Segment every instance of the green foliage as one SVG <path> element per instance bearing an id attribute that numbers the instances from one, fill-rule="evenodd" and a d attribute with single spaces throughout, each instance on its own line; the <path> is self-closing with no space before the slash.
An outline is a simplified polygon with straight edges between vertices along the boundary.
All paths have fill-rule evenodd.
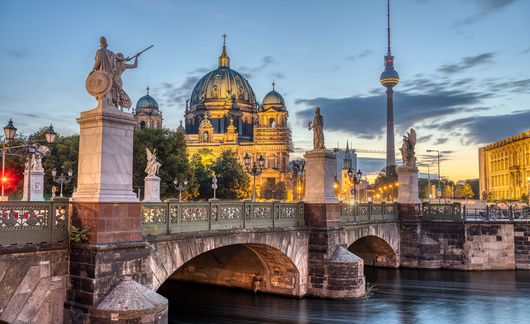
<path id="1" fill-rule="evenodd" d="M 466 199 L 473 199 L 475 195 L 475 194 L 470 183 L 466 183 L 463 188 L 462 191 L 463 197 Z"/>
<path id="2" fill-rule="evenodd" d="M 268 200 L 274 199 L 275 200 L 285 200 L 287 197 L 287 190 L 285 182 L 279 181 L 281 182 L 276 183 L 267 181 L 263 187 L 261 188 L 260 197 L 260 198 Z"/>
<path id="3" fill-rule="evenodd" d="M 218 184 L 217 197 L 221 199 L 235 199 L 239 200 L 248 198 L 251 191 L 250 188 L 250 180 L 249 176 L 238 161 L 236 155 L 231 151 L 224 151 L 218 159 L 212 164 L 212 170 L 217 176 Z"/>
<path id="4" fill-rule="evenodd" d="M 442 192 L 442 198 L 449 199 L 453 197 L 453 190 L 451 185 L 448 184 L 444 186 Z"/>
<path id="5" fill-rule="evenodd" d="M 376 285 L 372 283 L 367 282 L 365 288 L 365 293 L 362 299 L 368 299 L 372 297 L 375 291 L 377 291 Z"/>
<path id="6" fill-rule="evenodd" d="M 88 233 L 86 229 L 81 229 L 77 227 L 72 225 L 73 226 L 70 226 L 69 236 L 69 240 L 74 243 L 82 243 L 87 241 L 88 239 Z"/>
<path id="7" fill-rule="evenodd" d="M 162 199 L 173 197 L 178 197 L 178 192 L 173 183 L 176 176 L 180 181 L 188 180 L 189 184 L 193 174 L 188 159 L 184 135 L 180 132 L 172 131 L 168 129 L 145 129 L 135 131 L 134 137 L 133 170 L 133 186 L 136 188 L 144 188 L 145 168 L 147 160 L 146 153 L 146 147 L 152 151 L 156 150 L 157 161 L 161 163 L 161 165 L 158 176 L 161 178 L 160 193 Z M 196 195 L 196 187 L 189 187 L 182 192 L 183 200 L 193 199 Z"/>
<path id="8" fill-rule="evenodd" d="M 389 166 L 384 168 L 378 175 L 374 182 L 375 187 L 377 187 L 391 183 L 395 183 L 398 179 L 398 178 L 395 165 L 391 166 Z"/>
<path id="9" fill-rule="evenodd" d="M 211 169 L 211 164 L 208 168 L 204 163 L 200 154 L 195 154 L 191 160 L 191 167 L 193 171 L 193 177 L 190 183 L 190 185 L 194 190 L 196 194 L 194 198 L 203 199 L 208 199 L 213 197 L 213 190 L 211 186 L 212 184 L 213 173 Z"/>
<path id="10" fill-rule="evenodd" d="M 529 203 L 529 199 L 528 194 L 524 193 L 521 196 L 521 200 L 523 203 L 527 203 L 527 204 Z"/>
<path id="11" fill-rule="evenodd" d="M 483 191 L 481 195 L 481 199 L 484 200 L 489 201 L 487 202 L 494 201 L 495 197 L 494 198 L 494 193 L 485 191 Z"/>

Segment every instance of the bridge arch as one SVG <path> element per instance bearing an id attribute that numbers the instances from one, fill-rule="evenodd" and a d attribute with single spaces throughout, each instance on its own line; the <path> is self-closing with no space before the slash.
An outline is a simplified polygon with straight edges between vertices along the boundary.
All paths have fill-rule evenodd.
<path id="1" fill-rule="evenodd" d="M 346 227 L 346 241 L 348 245 L 348 250 L 354 254 L 362 258 L 367 266 L 385 267 L 398 268 L 400 263 L 400 248 L 399 250 L 400 239 L 398 225 L 394 223 L 381 223 L 379 224 L 369 224 Z"/>
<path id="2" fill-rule="evenodd" d="M 163 241 L 151 242 L 151 252 L 146 261 L 148 268 L 147 275 L 152 289 L 157 290 L 168 278 L 226 286 L 294 296 L 303 296 L 307 290 L 307 245 L 308 237 L 306 231 L 284 230 L 271 232 L 215 233 L 199 237 L 195 236 L 167 238 Z"/>

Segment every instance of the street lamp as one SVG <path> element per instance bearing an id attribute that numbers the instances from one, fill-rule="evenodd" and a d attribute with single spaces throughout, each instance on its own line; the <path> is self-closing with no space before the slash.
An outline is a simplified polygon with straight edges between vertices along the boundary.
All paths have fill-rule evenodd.
<path id="1" fill-rule="evenodd" d="M 28 162 L 27 197 L 27 201 L 31 201 L 31 174 L 30 169 L 32 157 L 38 154 L 42 158 L 44 151 L 39 149 L 39 140 L 34 140 L 31 136 L 25 141 L 24 145 L 8 147 L 5 147 L 7 143 L 15 138 L 17 130 L 12 121 L 11 118 L 8 123 L 4 128 L 4 134 L 5 138 L 2 142 L 2 180 L 4 180 L 5 174 L 5 156 L 8 149 L 11 155 L 21 156 L 25 156 Z M 51 124 L 45 134 L 47 144 L 54 144 L 57 135 Z M 4 181 L 2 181 L 2 199 L 4 199 Z M 19 149 L 18 152 L 11 152 L 12 149 Z"/>
<path id="2" fill-rule="evenodd" d="M 188 184 L 188 181 L 186 180 L 182 181 L 178 181 L 178 179 L 176 176 L 173 182 L 173 183 L 175 187 L 179 192 L 179 201 L 181 201 L 182 200 L 181 195 L 183 190 L 185 190 Z"/>
<path id="3" fill-rule="evenodd" d="M 11 119 L 10 119 L 8 123 L 4 128 L 4 137 L 2 140 L 2 167 L 1 182 L 2 180 L 1 187 L 1 201 L 7 200 L 6 199 L 4 195 L 6 178 L 5 177 L 5 158 L 7 150 L 7 143 L 15 138 L 17 128 L 15 128 Z"/>
<path id="4" fill-rule="evenodd" d="M 350 167 L 347 172 L 349 178 L 353 185 L 352 193 L 356 202 L 357 198 L 357 191 L 356 187 L 359 183 L 360 184 L 362 176 L 363 175 L 360 169 L 359 169 L 356 174 Z"/>
<path id="5" fill-rule="evenodd" d="M 214 201 L 216 198 L 216 192 L 217 188 L 218 188 L 216 175 L 214 173 L 212 180 L 213 197 Z"/>
<path id="6" fill-rule="evenodd" d="M 251 158 L 248 153 L 246 153 L 243 159 L 248 173 L 249 173 L 254 176 L 253 177 L 253 201 L 256 201 L 256 178 L 262 171 L 265 164 L 265 160 L 261 154 L 259 158 L 258 159 L 258 165 L 257 167 L 255 160 L 253 163 L 252 167 L 250 167 L 251 162 Z"/>
<path id="7" fill-rule="evenodd" d="M 65 176 L 62 172 L 60 176 L 57 176 L 57 171 L 54 167 L 54 169 L 52 169 L 52 175 L 53 181 L 59 184 L 60 184 L 60 197 L 63 197 L 63 185 L 66 184 L 70 183 L 71 179 L 72 181 L 73 170 L 71 169 L 68 170 L 67 176 Z"/>
<path id="8" fill-rule="evenodd" d="M 438 181 L 437 194 L 439 201 L 440 204 L 441 200 L 441 187 L 440 168 L 440 151 L 438 150 L 428 149 L 427 152 L 435 152 L 437 153 L 437 157 Z"/>

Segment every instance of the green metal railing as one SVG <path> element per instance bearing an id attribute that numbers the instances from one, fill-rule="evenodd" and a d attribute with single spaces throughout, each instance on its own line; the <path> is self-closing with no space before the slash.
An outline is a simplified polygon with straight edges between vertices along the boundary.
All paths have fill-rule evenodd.
<path id="1" fill-rule="evenodd" d="M 267 228 L 300 226 L 304 224 L 303 203 L 284 203 L 276 202 L 272 203 L 229 201 L 213 201 L 211 202 L 174 202 L 152 203 L 143 203 L 141 211 L 142 223 L 142 231 L 144 235 L 155 235 L 187 232 L 244 228 Z"/>
<path id="2" fill-rule="evenodd" d="M 397 219 L 398 210 L 397 203 L 383 203 L 376 204 L 372 203 L 348 204 L 341 204 L 341 217 L 343 223 L 364 222 L 391 221 Z"/>
<path id="3" fill-rule="evenodd" d="M 0 246 L 10 245 L 33 244 L 45 243 L 65 242 L 68 236 L 67 231 L 69 205 L 67 201 L 62 202 L 0 202 Z"/>
<path id="4" fill-rule="evenodd" d="M 429 221 L 433 220 L 448 221 L 458 221 L 463 220 L 461 209 L 461 204 L 459 203 L 440 204 L 422 203 L 422 214 L 423 220 L 427 220 Z"/>

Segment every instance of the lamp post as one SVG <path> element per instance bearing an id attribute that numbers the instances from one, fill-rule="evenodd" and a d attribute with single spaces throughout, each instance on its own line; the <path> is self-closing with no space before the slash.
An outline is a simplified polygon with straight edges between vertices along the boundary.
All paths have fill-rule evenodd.
<path id="1" fill-rule="evenodd" d="M 182 196 L 182 191 L 185 190 L 188 184 L 188 182 L 187 180 L 181 181 L 180 182 L 176 176 L 173 182 L 173 183 L 175 187 L 179 192 L 179 201 L 182 201 L 181 194 Z"/>
<path id="2" fill-rule="evenodd" d="M 259 158 L 258 159 L 258 165 L 256 165 L 256 161 L 254 161 L 252 167 L 250 166 L 251 162 L 251 158 L 248 153 L 246 153 L 243 159 L 248 173 L 249 173 L 254 176 L 253 177 L 253 199 L 252 199 L 255 203 L 256 199 L 256 178 L 262 171 L 265 164 L 265 160 L 261 154 Z"/>
<path id="3" fill-rule="evenodd" d="M 218 188 L 216 175 L 214 173 L 212 180 L 213 197 L 214 200 L 217 199 L 216 196 L 216 192 L 217 188 Z"/>
<path id="4" fill-rule="evenodd" d="M 428 190 L 427 191 L 428 195 L 427 198 L 430 199 L 431 197 L 431 189 L 430 172 L 430 164 L 428 163 L 421 163 L 417 165 L 420 166 L 427 166 L 428 174 L 428 182 L 427 186 Z"/>
<path id="5" fill-rule="evenodd" d="M 360 169 L 355 174 L 354 172 L 350 167 L 347 172 L 349 178 L 353 185 L 352 193 L 354 197 L 354 201 L 358 200 L 357 199 L 357 190 L 356 188 L 358 184 L 360 184 L 362 176 L 362 173 Z"/>
<path id="6" fill-rule="evenodd" d="M 39 154 L 41 158 L 44 153 L 40 150 L 38 142 L 43 142 L 38 140 L 34 140 L 31 136 L 25 141 L 24 145 L 8 147 L 6 145 L 7 143 L 15 138 L 17 128 L 13 125 L 13 121 L 10 119 L 8 123 L 4 128 L 4 134 L 5 138 L 2 142 L 2 200 L 4 198 L 5 158 L 6 153 L 9 149 L 11 155 L 25 156 L 28 163 L 27 196 L 27 201 L 31 201 L 31 163 L 33 155 Z M 51 124 L 45 134 L 47 144 L 54 144 L 57 135 Z M 12 149 L 18 149 L 18 152 L 11 152 Z"/>
<path id="7" fill-rule="evenodd" d="M 53 181 L 59 184 L 60 184 L 60 197 L 63 197 L 63 185 L 66 184 L 70 183 L 71 179 L 72 181 L 73 170 L 71 169 L 69 169 L 67 175 L 65 176 L 62 172 L 60 176 L 57 176 L 57 171 L 54 167 L 54 169 L 52 169 L 52 175 Z"/>
<path id="8" fill-rule="evenodd" d="M 427 152 L 436 152 L 437 154 L 437 160 L 438 178 L 437 194 L 439 201 L 440 204 L 441 200 L 441 187 L 440 168 L 440 151 L 438 150 L 428 149 Z"/>

